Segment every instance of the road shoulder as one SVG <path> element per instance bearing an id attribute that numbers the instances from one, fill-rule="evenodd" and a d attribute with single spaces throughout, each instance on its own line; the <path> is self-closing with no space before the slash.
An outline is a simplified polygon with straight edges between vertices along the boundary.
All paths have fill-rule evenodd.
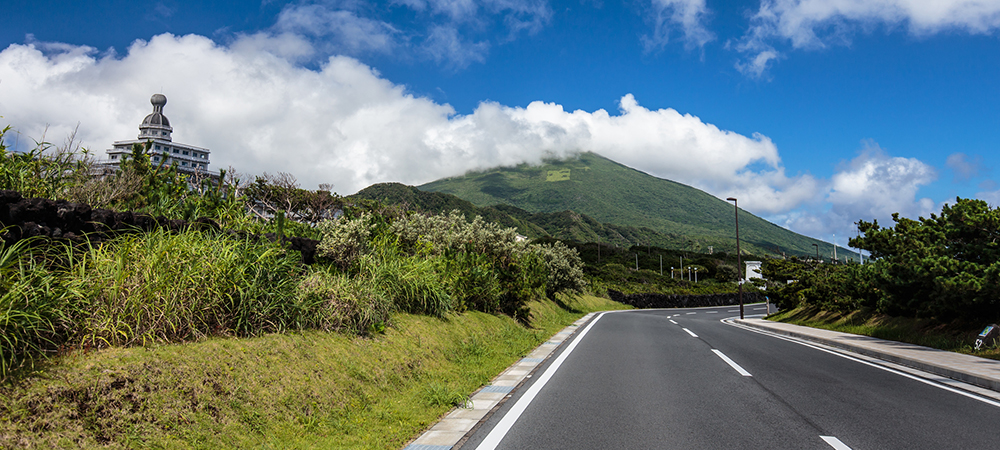
<path id="1" fill-rule="evenodd" d="M 824 344 L 836 348 L 868 356 L 995 391 L 1000 392 L 1000 361 L 925 347 L 917 345 L 879 339 L 871 337 L 758 319 L 736 319 L 736 323 L 782 335 Z"/>

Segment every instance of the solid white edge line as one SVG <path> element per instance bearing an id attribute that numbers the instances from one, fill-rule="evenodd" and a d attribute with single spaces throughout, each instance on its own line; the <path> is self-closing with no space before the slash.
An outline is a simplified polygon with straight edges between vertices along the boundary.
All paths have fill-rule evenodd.
<path id="1" fill-rule="evenodd" d="M 712 353 L 713 352 L 725 362 L 743 376 L 748 377 L 752 376 L 752 375 L 720 351 L 716 349 L 712 349 Z"/>
<path id="2" fill-rule="evenodd" d="M 894 369 L 856 358 L 846 354 L 816 346 L 804 341 L 732 322 L 732 318 L 719 320 L 727 325 L 738 327 L 753 332 L 784 340 L 808 347 L 876 368 L 954 393 L 1000 408 L 1000 402 L 965 391 L 958 389 L 930 380 L 913 375 Z"/>
<path id="3" fill-rule="evenodd" d="M 831 436 L 820 436 L 824 441 L 832 447 L 837 450 L 852 450 L 851 448 L 842 442 L 838 438 Z"/>
<path id="4" fill-rule="evenodd" d="M 686 328 L 681 328 L 686 332 L 692 337 L 693 337 L 697 338 L 698 336 L 694 333 L 688 329 Z"/>
<path id="5" fill-rule="evenodd" d="M 603 315 L 618 311 L 605 311 L 594 318 L 552 363 L 547 369 L 525 392 L 476 448 L 480 450 L 492 450 L 496 448 L 516 421 L 543 387 L 555 373 L 559 367 L 572 352 L 578 344 Z"/>

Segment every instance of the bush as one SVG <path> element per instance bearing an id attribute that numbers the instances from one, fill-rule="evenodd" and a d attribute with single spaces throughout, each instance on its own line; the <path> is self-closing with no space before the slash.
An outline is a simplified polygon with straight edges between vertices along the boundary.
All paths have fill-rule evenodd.
<path id="1" fill-rule="evenodd" d="M 551 244 L 544 244 L 537 247 L 541 254 L 546 264 L 548 274 L 546 286 L 546 292 L 551 298 L 556 292 L 569 291 L 581 291 L 586 285 L 582 268 L 583 264 L 576 250 L 567 247 L 561 242 L 557 241 Z"/>
<path id="2" fill-rule="evenodd" d="M 372 236 L 371 230 L 372 226 L 370 216 L 363 213 L 357 218 L 353 219 L 344 218 L 324 221 L 319 224 L 319 229 L 323 236 L 317 247 L 317 255 L 326 258 L 342 270 L 346 270 L 355 264 L 358 259 L 369 251 L 369 241 Z"/>
<path id="3" fill-rule="evenodd" d="M 298 329 L 320 329 L 325 331 L 340 330 L 358 333 L 369 333 L 381 331 L 389 322 L 391 312 L 393 308 L 392 301 L 369 283 L 359 279 L 353 279 L 341 274 L 333 274 L 322 271 L 316 271 L 303 279 L 297 286 L 295 324 Z"/>

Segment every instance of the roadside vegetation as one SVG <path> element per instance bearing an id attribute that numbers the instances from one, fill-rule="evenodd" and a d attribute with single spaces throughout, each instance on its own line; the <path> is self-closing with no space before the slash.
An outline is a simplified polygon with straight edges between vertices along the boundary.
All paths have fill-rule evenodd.
<path id="1" fill-rule="evenodd" d="M 119 232 L 97 239 L 18 238 L 11 224 L 0 225 L 0 448 L 120 447 L 291 447 L 398 448 L 510 364 L 587 311 L 627 307 L 605 299 L 581 295 L 588 289 L 578 252 L 558 242 L 533 243 L 518 239 L 515 230 L 459 213 L 422 214 L 372 201 L 348 200 L 326 190 L 303 191 L 288 173 L 247 178 L 226 170 L 216 178 L 193 179 L 168 166 L 152 164 L 147 149 L 137 144 L 118 172 L 98 175 L 90 155 L 70 141 L 59 148 L 43 142 L 26 154 L 7 150 L 0 132 L 0 190 L 17 191 L 21 196 L 85 203 L 91 207 L 148 214 L 158 220 L 187 220 L 189 227 Z M 316 263 L 308 264 L 281 237 L 317 239 Z"/>
<path id="2" fill-rule="evenodd" d="M 78 349 L 38 365 L 35 374 L 0 387 L 0 448 L 36 449 L 65 448 L 297 448 L 400 449 L 453 407 L 460 406 L 482 385 L 587 311 L 625 307 L 600 297 L 559 296 L 564 307 L 548 299 L 527 302 L 531 328 L 507 316 L 479 312 L 447 313 L 442 318 L 406 313 L 394 313 L 392 326 L 377 334 L 330 333 L 314 330 L 286 333 L 271 333 L 249 338 L 215 336 L 180 344 L 158 343 L 140 347 L 113 347 L 97 351 Z"/>
<path id="3" fill-rule="evenodd" d="M 815 261 L 767 259 L 762 269 L 770 298 L 786 311 L 779 320 L 801 320 L 825 326 L 859 327 L 856 332 L 953 350 L 972 351 L 965 348 L 986 325 L 1000 321 L 1000 208 L 991 208 L 985 201 L 959 198 L 954 204 L 943 206 L 941 213 L 913 220 L 894 215 L 895 226 L 883 229 L 877 222 L 859 222 L 860 237 L 850 239 L 850 245 L 871 252 L 871 259 L 864 264 L 821 264 Z M 996 355 L 996 349 L 987 349 L 975 354 Z M 833 315 L 823 316 L 816 311 L 824 311 Z"/>

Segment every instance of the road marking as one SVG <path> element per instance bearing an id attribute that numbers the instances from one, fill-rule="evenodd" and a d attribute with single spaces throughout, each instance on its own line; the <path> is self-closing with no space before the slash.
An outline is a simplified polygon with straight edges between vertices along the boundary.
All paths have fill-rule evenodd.
<path id="1" fill-rule="evenodd" d="M 694 333 L 688 329 L 686 328 L 681 328 L 691 336 L 697 338 L 698 336 Z"/>
<path id="2" fill-rule="evenodd" d="M 867 361 L 842 353 L 817 346 L 798 339 L 751 327 L 733 322 L 735 318 L 721 319 L 723 323 L 757 333 L 784 340 L 808 347 L 850 360 L 876 368 L 892 373 L 929 385 L 985 403 L 995 407 L 1000 407 L 1000 402 L 962 390 L 948 386 L 944 384 L 927 379 L 891 368 Z M 936 375 L 928 373 L 931 377 Z"/>
<path id="3" fill-rule="evenodd" d="M 824 441 L 832 447 L 837 450 L 850 450 L 852 449 L 835 437 L 831 436 L 820 436 Z"/>
<path id="4" fill-rule="evenodd" d="M 707 314 L 711 314 L 718 313 L 718 311 L 708 311 Z"/>
<path id="5" fill-rule="evenodd" d="M 743 376 L 748 377 L 752 376 L 752 375 L 720 351 L 715 349 L 712 349 L 713 352 L 729 365 Z"/>
<path id="6" fill-rule="evenodd" d="M 678 323 L 671 319 L 669 319 L 670 322 L 674 324 L 678 324 Z"/>
<path id="7" fill-rule="evenodd" d="M 614 311 L 602 313 L 592 320 L 552 363 L 546 370 L 525 392 L 490 432 L 477 448 L 477 450 L 494 450 L 505 436 L 509 430 L 532 401 L 588 332 L 605 314 L 613 313 Z"/>
<path id="8" fill-rule="evenodd" d="M 735 312 L 739 312 L 739 310 L 728 310 L 727 312 L 731 313 Z"/>
<path id="9" fill-rule="evenodd" d="M 754 308 L 754 310 L 763 310 L 766 308 Z"/>
<path id="10" fill-rule="evenodd" d="M 695 312 L 690 312 L 686 313 L 686 315 L 692 315 L 697 313 Z"/>

